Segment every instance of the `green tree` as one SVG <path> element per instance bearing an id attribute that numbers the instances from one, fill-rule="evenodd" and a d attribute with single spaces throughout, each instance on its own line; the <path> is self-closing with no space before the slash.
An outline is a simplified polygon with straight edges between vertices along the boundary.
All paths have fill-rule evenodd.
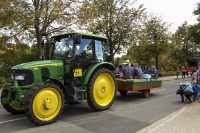
<path id="1" fill-rule="evenodd" d="M 168 51 L 169 51 L 170 45 L 170 39 L 169 24 L 161 19 L 160 18 L 162 17 L 151 15 L 144 21 L 143 25 L 139 31 L 138 31 L 139 33 L 137 34 L 138 42 L 137 41 L 138 47 L 136 48 L 140 48 L 140 52 L 142 53 L 139 58 L 143 58 L 144 60 L 148 60 L 152 58 L 154 58 L 156 63 L 156 68 L 158 68 L 158 64 L 159 58 L 162 54 Z M 139 53 L 139 50 L 138 51 Z"/>
<path id="2" fill-rule="evenodd" d="M 193 14 L 197 16 L 197 21 L 200 22 L 200 2 L 199 2 L 195 4 L 197 5 L 196 6 L 193 12 Z"/>
<path id="3" fill-rule="evenodd" d="M 92 2 L 84 2 L 83 6 L 80 8 L 80 12 L 79 16 L 81 24 L 85 27 L 81 27 L 93 33 L 101 34 L 107 36 L 108 40 L 107 47 L 109 48 L 109 52 L 112 57 L 116 54 L 122 53 L 121 52 L 125 49 L 126 49 L 131 45 L 134 40 L 134 37 L 137 25 L 137 21 L 142 17 L 145 10 L 141 4 L 138 9 L 134 8 L 134 3 L 126 1 L 122 3 L 119 2 L 114 0 L 95 0 Z"/>
<path id="4" fill-rule="evenodd" d="M 39 58 L 40 58 L 42 54 L 42 50 L 41 46 L 42 38 L 44 35 L 48 39 L 50 35 L 58 33 L 62 33 L 70 29 L 70 26 L 74 24 L 76 19 L 75 14 L 75 8 L 77 8 L 75 5 L 76 0 L 64 1 L 66 0 L 34 0 L 30 1 L 24 0 L 4 0 L 4 1 L 0 3 L 2 6 L 1 11 L 0 9 L 0 14 L 4 14 L 0 17 L 2 18 L 0 22 L 1 27 L 14 30 L 15 34 L 24 33 L 24 32 L 28 34 L 25 35 L 31 39 L 35 38 L 37 39 L 38 57 Z"/>
<path id="5" fill-rule="evenodd" d="M 196 53 L 198 53 L 198 45 L 195 44 L 196 41 L 199 42 L 195 39 L 196 33 L 194 35 L 195 29 L 194 31 L 194 26 L 188 25 L 186 21 L 185 23 L 183 23 L 180 27 L 179 25 L 178 29 L 175 34 L 177 35 L 175 36 L 178 36 L 181 41 L 182 46 L 181 49 L 180 57 L 179 57 L 182 61 L 183 62 L 185 61 L 189 67 L 189 64 L 190 66 L 189 62 Z"/>

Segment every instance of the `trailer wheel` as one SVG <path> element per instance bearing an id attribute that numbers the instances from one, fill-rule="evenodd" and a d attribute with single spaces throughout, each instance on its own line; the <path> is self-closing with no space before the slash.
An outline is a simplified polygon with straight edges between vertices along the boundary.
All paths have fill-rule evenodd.
<path id="1" fill-rule="evenodd" d="M 122 96 L 125 96 L 127 93 L 127 91 L 119 91 Z"/>
<path id="2" fill-rule="evenodd" d="M 17 105 L 16 107 L 9 105 L 11 104 L 4 104 L 2 101 L 1 103 L 2 105 L 5 110 L 10 113 L 15 114 L 20 114 L 24 113 L 24 106 L 23 105 L 18 107 Z M 8 92 L 7 86 L 5 86 L 2 91 L 1 94 L 1 101 L 8 96 L 9 90 Z"/>
<path id="3" fill-rule="evenodd" d="M 143 90 L 142 92 L 142 96 L 145 98 L 149 97 L 150 93 L 150 89 L 146 90 Z"/>
<path id="4" fill-rule="evenodd" d="M 53 83 L 46 82 L 44 83 L 39 84 L 31 89 L 28 94 L 25 101 L 25 112 L 29 120 L 34 123 L 38 125 L 43 125 L 55 122 L 58 118 L 62 112 L 64 107 L 64 96 L 63 91 L 60 89 L 61 88 Z"/>
<path id="5" fill-rule="evenodd" d="M 92 74 L 88 82 L 87 89 L 88 87 L 87 94 L 87 100 L 89 106 L 93 109 L 97 111 L 102 111 L 108 109 L 112 105 L 116 95 L 116 82 L 113 74 L 111 71 L 111 70 L 105 68 L 102 68 L 95 70 Z"/>

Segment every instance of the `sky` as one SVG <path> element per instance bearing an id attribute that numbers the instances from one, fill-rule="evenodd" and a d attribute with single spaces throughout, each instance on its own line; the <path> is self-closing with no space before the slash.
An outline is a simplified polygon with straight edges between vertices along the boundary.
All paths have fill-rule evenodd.
<path id="1" fill-rule="evenodd" d="M 137 3 L 136 3 L 138 6 L 142 4 L 144 4 L 144 8 L 145 7 L 147 12 L 150 13 L 160 16 L 167 22 L 172 25 L 170 31 L 175 32 L 178 28 L 178 26 L 181 26 L 186 20 L 188 24 L 194 24 L 198 22 L 196 20 L 197 16 L 194 16 L 192 13 L 196 6 L 194 5 L 198 2 L 200 2 L 199 0 L 137 0 Z"/>

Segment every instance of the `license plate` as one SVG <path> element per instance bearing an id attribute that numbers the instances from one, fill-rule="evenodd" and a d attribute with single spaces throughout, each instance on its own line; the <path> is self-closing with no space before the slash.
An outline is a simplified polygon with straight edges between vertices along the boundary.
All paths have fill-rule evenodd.
<path id="1" fill-rule="evenodd" d="M 82 76 L 82 69 L 75 69 L 74 72 L 74 77 L 77 77 Z"/>

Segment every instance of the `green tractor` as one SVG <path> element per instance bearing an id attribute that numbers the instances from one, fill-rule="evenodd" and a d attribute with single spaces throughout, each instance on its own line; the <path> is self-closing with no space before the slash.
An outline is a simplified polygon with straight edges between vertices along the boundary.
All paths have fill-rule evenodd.
<path id="1" fill-rule="evenodd" d="M 76 33 L 71 33 L 52 37 L 52 42 L 51 59 L 47 60 L 37 61 L 25 63 L 12 67 L 12 72 L 10 82 L 3 89 L 1 95 L 1 102 L 5 110 L 13 114 L 26 113 L 27 118 L 32 122 L 38 125 L 45 125 L 56 121 L 63 110 L 65 104 L 76 104 L 86 100 L 90 107 L 96 111 L 102 111 L 108 109 L 112 105 L 116 95 L 116 81 L 113 74 L 113 70 L 115 70 L 114 65 L 109 62 L 109 58 L 106 55 L 103 48 L 103 44 L 107 41 L 106 37 L 98 35 L 82 33 Z"/>

